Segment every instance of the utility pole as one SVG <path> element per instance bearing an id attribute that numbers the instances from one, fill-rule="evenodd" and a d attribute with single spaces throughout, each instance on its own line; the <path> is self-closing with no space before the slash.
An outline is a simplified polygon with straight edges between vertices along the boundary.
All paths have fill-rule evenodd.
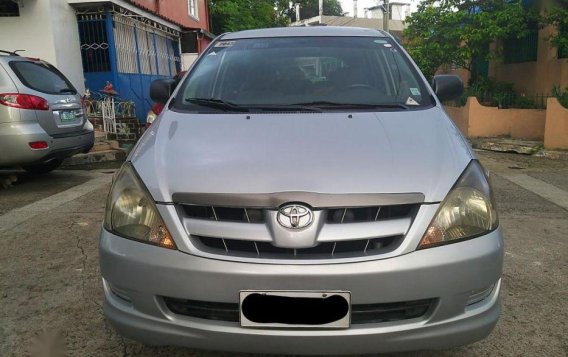
<path id="1" fill-rule="evenodd" d="M 295 3 L 295 9 L 296 17 L 296 21 L 300 21 L 300 3 Z"/>
<path id="2" fill-rule="evenodd" d="M 320 22 L 321 20 L 322 15 L 323 17 L 323 0 L 319 0 L 319 9 L 318 13 L 320 17 Z"/>
<path id="3" fill-rule="evenodd" d="M 383 29 L 385 32 L 389 32 L 389 27 L 390 9 L 389 0 L 383 0 Z"/>
<path id="4" fill-rule="evenodd" d="M 358 17 L 357 12 L 358 14 L 357 0 L 353 0 L 353 17 L 356 18 Z"/>

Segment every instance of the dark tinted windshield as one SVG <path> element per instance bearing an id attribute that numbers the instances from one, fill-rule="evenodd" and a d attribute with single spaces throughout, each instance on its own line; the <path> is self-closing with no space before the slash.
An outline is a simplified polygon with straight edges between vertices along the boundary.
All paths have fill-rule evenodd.
<path id="1" fill-rule="evenodd" d="M 291 37 L 287 38 L 262 38 L 218 41 L 205 53 L 181 88 L 173 108 L 189 110 L 201 110 L 205 100 L 221 101 L 242 107 L 300 105 L 312 105 L 324 108 L 333 108 L 333 104 L 344 104 L 401 108 L 416 108 L 432 105 L 431 99 L 422 81 L 394 42 L 387 38 L 373 37 Z"/>
<path id="2" fill-rule="evenodd" d="M 47 63 L 43 62 L 11 61 L 9 65 L 24 85 L 34 90 L 49 94 L 76 94 L 77 92 L 70 82 L 66 79 L 64 75 L 55 68 Z"/>

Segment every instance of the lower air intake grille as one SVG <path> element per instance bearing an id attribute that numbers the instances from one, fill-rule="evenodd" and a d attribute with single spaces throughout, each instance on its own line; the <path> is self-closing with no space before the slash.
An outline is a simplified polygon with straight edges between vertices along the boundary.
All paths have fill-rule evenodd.
<path id="1" fill-rule="evenodd" d="M 403 236 L 397 236 L 369 239 L 329 242 L 323 242 L 314 247 L 298 249 L 283 248 L 277 247 L 268 242 L 259 242 L 217 238 L 198 236 L 192 236 L 194 242 L 196 242 L 201 250 L 214 254 L 258 258 L 283 259 L 317 259 L 346 258 L 382 254 L 395 249 L 402 240 Z"/>
<path id="2" fill-rule="evenodd" d="M 435 303 L 437 299 L 425 299 L 412 301 L 374 304 L 351 305 L 351 324 L 366 324 L 388 322 L 412 319 L 424 316 Z M 239 322 L 239 304 L 227 303 L 208 302 L 164 297 L 164 301 L 169 310 L 176 314 L 188 316 L 196 318 L 220 321 Z"/>

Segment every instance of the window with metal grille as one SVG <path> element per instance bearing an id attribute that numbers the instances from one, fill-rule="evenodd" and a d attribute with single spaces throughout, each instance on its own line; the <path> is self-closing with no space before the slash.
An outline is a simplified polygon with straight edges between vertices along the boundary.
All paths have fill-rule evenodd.
<path id="1" fill-rule="evenodd" d="M 504 62 L 506 64 L 529 62 L 536 61 L 538 54 L 538 24 L 529 24 L 529 32 L 526 36 L 519 38 L 512 37 L 504 40 L 503 46 Z"/>
<path id="2" fill-rule="evenodd" d="M 9 1 L 0 1 L 0 17 L 11 17 L 20 16 L 19 7 L 18 3 L 16 1 L 12 1 L 8 0 Z"/>
<path id="3" fill-rule="evenodd" d="M 562 58 L 568 58 L 568 45 L 565 41 L 558 46 L 557 51 L 557 56 L 559 59 Z M 568 25 L 563 24 L 559 26 L 558 30 L 559 34 L 558 35 L 565 38 L 568 34 Z"/>
<path id="4" fill-rule="evenodd" d="M 557 51 L 557 57 L 560 59 L 564 58 L 568 58 L 568 46 L 560 46 Z"/>
<path id="5" fill-rule="evenodd" d="M 92 14 L 90 15 L 78 15 L 78 22 L 80 41 L 80 46 L 84 72 L 106 72 L 111 70 L 108 40 L 105 25 L 106 14 Z"/>
<path id="6" fill-rule="evenodd" d="M 192 17 L 198 18 L 198 13 L 197 0 L 188 0 L 188 11 L 189 15 L 194 16 Z"/>

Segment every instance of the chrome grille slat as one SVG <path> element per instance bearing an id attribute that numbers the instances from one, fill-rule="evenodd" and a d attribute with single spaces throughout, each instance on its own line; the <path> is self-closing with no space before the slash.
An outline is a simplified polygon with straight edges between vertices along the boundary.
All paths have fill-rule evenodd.
<path id="1" fill-rule="evenodd" d="M 367 249 L 370 242 L 370 238 L 369 240 L 367 240 L 364 251 L 365 255 L 367 253 Z"/>
<path id="2" fill-rule="evenodd" d="M 320 259 L 339 258 L 374 255 L 380 254 L 388 250 L 394 249 L 400 242 L 402 237 L 391 237 L 383 239 L 368 239 L 356 241 L 336 242 L 329 242 L 321 243 L 314 247 L 308 248 L 282 248 L 274 246 L 270 243 L 266 242 L 255 242 L 217 238 L 192 236 L 192 239 L 199 244 L 201 250 L 215 254 L 237 256 L 237 257 L 283 259 L 290 259 L 294 260 L 303 259 Z"/>

